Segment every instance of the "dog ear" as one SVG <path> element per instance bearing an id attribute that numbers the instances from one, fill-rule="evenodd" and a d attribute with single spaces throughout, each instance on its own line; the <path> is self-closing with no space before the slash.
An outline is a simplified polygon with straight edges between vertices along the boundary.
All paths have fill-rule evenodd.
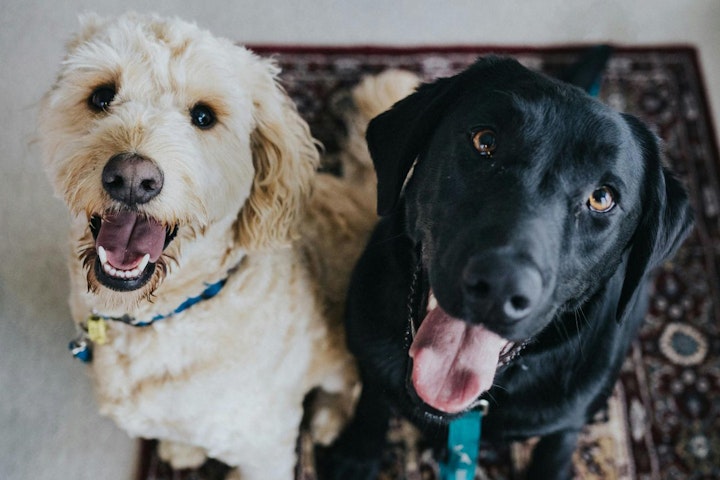
<path id="1" fill-rule="evenodd" d="M 459 94 L 452 88 L 457 82 L 456 77 L 439 79 L 433 83 L 423 85 L 413 94 L 396 103 L 391 109 L 374 118 L 368 125 L 366 136 L 369 149 L 377 175 L 378 184 L 377 195 L 377 208 L 379 215 L 387 215 L 393 210 L 397 203 L 405 180 L 416 158 L 424 147 L 443 111 L 449 102 Z"/>
<path id="2" fill-rule="evenodd" d="M 455 76 L 439 79 L 429 84 L 422 84 L 415 93 L 399 101 L 389 110 L 381 114 L 370 122 L 367 129 L 366 138 L 378 179 L 378 214 L 387 215 L 394 209 L 399 199 L 403 186 L 416 158 L 424 149 L 444 110 L 468 90 L 482 89 L 488 91 L 505 88 L 508 83 L 524 77 L 530 72 L 514 59 L 490 55 L 479 59 L 471 66 Z"/>
<path id="3" fill-rule="evenodd" d="M 631 242 L 626 273 L 617 309 L 616 320 L 622 321 L 630 303 L 640 294 L 645 294 L 639 291 L 645 277 L 654 268 L 673 255 L 687 235 L 693 223 L 693 214 L 686 191 L 679 181 L 661 163 L 658 139 L 635 117 L 623 114 L 643 152 L 645 169 L 645 184 L 641 200 L 642 206 L 641 219 Z"/>
<path id="4" fill-rule="evenodd" d="M 252 88 L 255 127 L 251 135 L 251 146 L 255 172 L 250 195 L 240 213 L 237 224 L 237 242 L 245 248 L 254 249 L 286 244 L 295 234 L 297 220 L 311 192 L 311 183 L 319 163 L 319 151 L 306 122 L 301 118 L 294 104 L 276 79 L 280 69 L 269 60 L 254 57 L 260 67 L 260 74 Z"/>

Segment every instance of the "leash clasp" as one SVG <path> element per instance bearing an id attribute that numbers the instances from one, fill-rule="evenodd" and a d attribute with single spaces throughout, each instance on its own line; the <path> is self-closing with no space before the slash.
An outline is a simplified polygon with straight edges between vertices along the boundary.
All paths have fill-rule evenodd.
<path id="1" fill-rule="evenodd" d="M 487 415 L 489 412 L 489 401 L 485 399 L 480 399 L 477 404 L 479 411 L 483 417 Z"/>

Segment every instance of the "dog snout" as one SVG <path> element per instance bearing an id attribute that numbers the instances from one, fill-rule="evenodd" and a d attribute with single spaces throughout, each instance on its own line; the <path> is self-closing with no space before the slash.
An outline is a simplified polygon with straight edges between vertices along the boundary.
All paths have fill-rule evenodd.
<path id="1" fill-rule="evenodd" d="M 122 153 L 112 157 L 105 166 L 102 173 L 102 182 L 104 190 L 114 199 L 130 206 L 147 203 L 161 192 L 164 180 L 163 174 L 159 167 L 151 160 L 140 155 L 128 153 Z"/>
<path id="2" fill-rule="evenodd" d="M 488 324 L 511 325 L 531 315 L 538 305 L 542 296 L 543 280 L 539 269 L 529 261 L 519 257 L 498 252 L 478 255 L 471 258 L 463 272 L 463 285 L 466 304 L 478 315 L 473 317 Z"/>

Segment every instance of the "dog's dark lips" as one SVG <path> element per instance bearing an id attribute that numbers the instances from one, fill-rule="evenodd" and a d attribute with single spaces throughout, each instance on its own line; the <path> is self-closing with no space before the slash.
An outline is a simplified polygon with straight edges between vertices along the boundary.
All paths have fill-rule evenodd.
<path id="1" fill-rule="evenodd" d="M 140 261 L 134 269 L 127 272 L 109 267 L 106 260 L 100 257 L 105 255 L 99 251 L 103 248 L 99 247 L 97 255 L 93 264 L 93 270 L 96 278 L 101 284 L 114 291 L 125 292 L 133 291 L 143 287 L 152 277 L 156 268 L 156 262 L 151 262 L 146 258 Z M 89 227 L 94 240 L 97 241 L 103 222 L 102 216 L 98 215 L 93 215 L 90 220 Z M 178 226 L 166 226 L 164 243 L 162 247 L 163 251 L 167 248 L 177 235 Z"/>

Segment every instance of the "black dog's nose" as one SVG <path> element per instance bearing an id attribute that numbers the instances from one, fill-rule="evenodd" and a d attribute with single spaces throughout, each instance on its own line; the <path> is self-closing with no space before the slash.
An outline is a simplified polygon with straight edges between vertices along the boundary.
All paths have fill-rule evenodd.
<path id="1" fill-rule="evenodd" d="M 488 323 L 512 323 L 520 320 L 530 315 L 539 302 L 542 294 L 542 276 L 539 270 L 532 263 L 508 254 L 498 252 L 478 255 L 471 258 L 463 272 L 463 282 L 465 297 L 469 306 L 486 318 Z"/>
<path id="2" fill-rule="evenodd" d="M 140 155 L 129 153 L 123 153 L 114 156 L 108 161 L 103 170 L 102 175 L 103 187 L 112 198 L 129 206 L 146 203 L 158 195 L 162 189 L 164 180 L 163 173 L 154 162 Z"/>

